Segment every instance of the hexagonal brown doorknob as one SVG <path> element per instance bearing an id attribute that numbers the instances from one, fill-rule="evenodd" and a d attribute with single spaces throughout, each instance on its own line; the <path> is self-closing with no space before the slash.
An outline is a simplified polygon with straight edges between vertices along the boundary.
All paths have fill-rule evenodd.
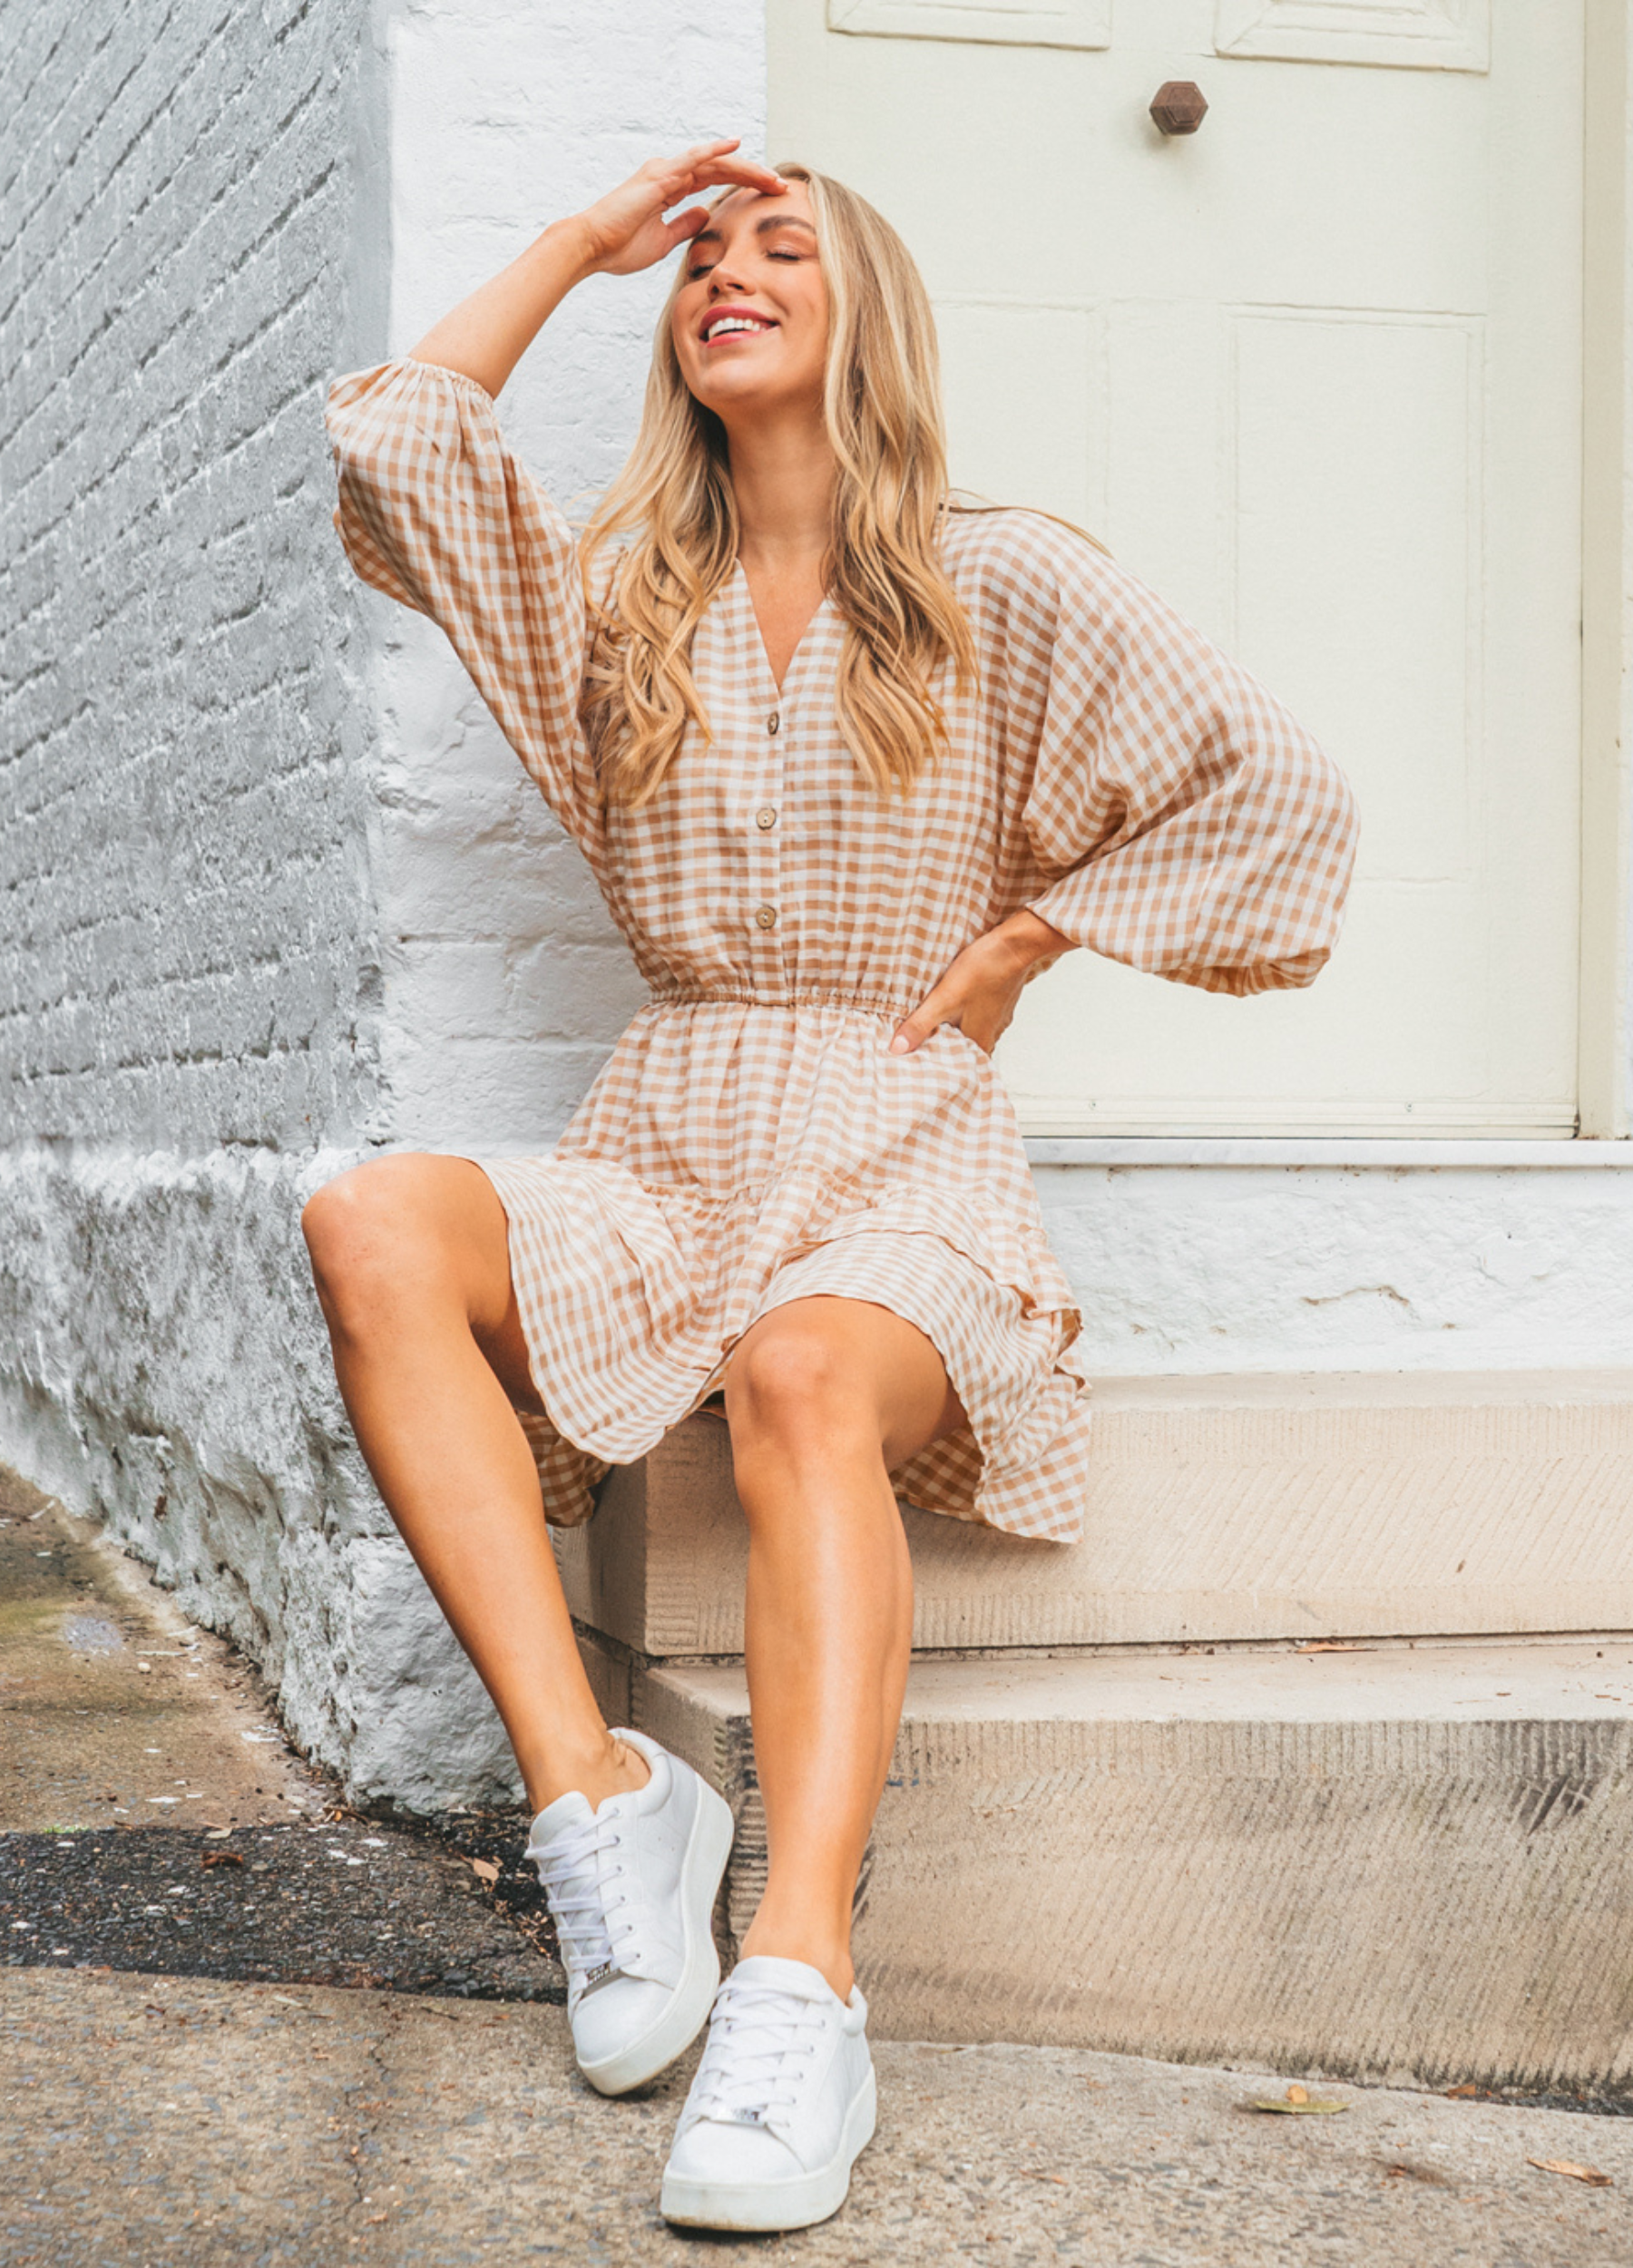
<path id="1" fill-rule="evenodd" d="M 1168 136 L 1185 136 L 1196 133 L 1209 106 L 1198 86 L 1190 82 L 1169 82 L 1159 88 L 1150 105 L 1150 115 L 1161 132 Z"/>

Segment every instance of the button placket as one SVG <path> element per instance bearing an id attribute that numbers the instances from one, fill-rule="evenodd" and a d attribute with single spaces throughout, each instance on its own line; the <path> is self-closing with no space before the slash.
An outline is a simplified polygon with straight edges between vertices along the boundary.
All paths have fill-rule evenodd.
<path id="1" fill-rule="evenodd" d="M 778 985 L 782 978 L 781 927 L 781 866 L 779 826 L 785 742 L 781 704 L 765 713 L 758 779 L 759 796 L 753 809 L 753 832 L 749 862 L 755 893 L 748 914 L 756 938 L 767 949 L 763 964 L 766 980 Z"/>

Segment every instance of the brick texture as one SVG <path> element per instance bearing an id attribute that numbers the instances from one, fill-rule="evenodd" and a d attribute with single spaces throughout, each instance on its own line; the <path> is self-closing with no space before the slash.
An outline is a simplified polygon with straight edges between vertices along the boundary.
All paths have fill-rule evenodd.
<path id="1" fill-rule="evenodd" d="M 576 851 L 561 835 L 436 631 L 370 593 L 366 601 L 379 643 L 381 783 L 378 830 L 384 969 L 383 1059 L 394 1134 L 423 1146 L 535 1151 L 550 1146 L 646 992 Z M 395 19 L 391 45 L 393 211 L 391 348 L 402 352 L 468 289 L 515 255 L 545 220 L 574 210 L 656 152 L 729 132 L 763 155 L 765 94 L 763 0 L 425 0 Z M 567 510 L 582 512 L 619 467 L 636 431 L 654 323 L 670 279 L 665 268 L 634 278 L 592 278 L 560 308 L 504 390 L 500 412 L 511 438 Z"/>
<path id="2" fill-rule="evenodd" d="M 368 1002 L 376 992 L 365 865 L 356 603 L 334 550 L 318 406 L 348 327 L 347 274 L 364 0 L 189 0 L 110 10 L 42 0 L 9 17 L 8 99 L 0 121 L 0 695 L 5 719 L 0 748 L 0 1135 L 200 1149 L 216 1143 L 304 1146 L 352 1122 L 369 1090 Z"/>

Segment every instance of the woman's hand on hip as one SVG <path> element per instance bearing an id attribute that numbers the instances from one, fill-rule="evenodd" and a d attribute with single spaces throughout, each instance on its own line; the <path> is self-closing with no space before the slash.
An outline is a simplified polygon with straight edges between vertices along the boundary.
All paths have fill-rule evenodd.
<path id="1" fill-rule="evenodd" d="M 663 216 L 667 208 L 717 186 L 744 187 L 769 196 L 783 193 L 787 184 L 766 166 L 734 156 L 739 140 L 734 138 L 697 144 L 678 157 L 649 160 L 627 181 L 578 215 L 589 270 L 616 274 L 634 273 L 650 267 L 697 233 L 708 219 L 706 207 L 695 204 L 668 221 Z"/>
<path id="2" fill-rule="evenodd" d="M 900 1024 L 890 1044 L 893 1054 L 914 1052 L 942 1025 L 954 1026 L 990 1056 L 1010 1022 L 1028 973 L 1038 963 L 1073 949 L 1071 941 L 1029 911 L 1023 910 L 979 937 L 959 953 L 919 1006 Z"/>

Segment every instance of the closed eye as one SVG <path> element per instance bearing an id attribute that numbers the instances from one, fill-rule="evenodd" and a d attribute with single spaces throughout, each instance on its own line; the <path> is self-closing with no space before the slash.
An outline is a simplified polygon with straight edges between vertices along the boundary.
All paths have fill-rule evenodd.
<path id="1" fill-rule="evenodd" d="M 765 256 L 769 259 L 796 263 L 808 256 L 796 250 L 771 250 Z M 716 262 L 705 261 L 688 267 L 687 280 L 695 280 L 709 273 Z"/>

